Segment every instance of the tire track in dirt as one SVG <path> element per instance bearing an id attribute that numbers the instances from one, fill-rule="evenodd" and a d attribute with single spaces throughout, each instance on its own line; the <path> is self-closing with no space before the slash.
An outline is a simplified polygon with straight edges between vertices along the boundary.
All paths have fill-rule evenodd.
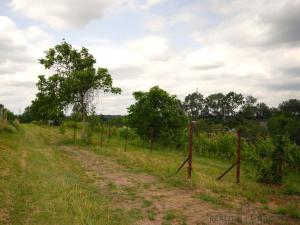
<path id="1" fill-rule="evenodd" d="M 293 224 L 298 224 L 296 221 L 274 215 L 248 204 L 240 206 L 240 209 L 232 208 L 226 208 L 202 201 L 196 197 L 198 190 L 183 190 L 176 188 L 165 187 L 156 177 L 143 173 L 134 173 L 125 167 L 108 158 L 74 146 L 64 146 L 62 149 L 72 158 L 80 162 L 81 166 L 85 169 L 86 173 L 100 189 L 108 195 L 112 197 L 112 207 L 125 209 L 129 210 L 134 209 L 140 209 L 144 217 L 135 224 L 142 225 L 157 225 L 164 224 L 189 224 L 193 225 L 202 224 Z"/>

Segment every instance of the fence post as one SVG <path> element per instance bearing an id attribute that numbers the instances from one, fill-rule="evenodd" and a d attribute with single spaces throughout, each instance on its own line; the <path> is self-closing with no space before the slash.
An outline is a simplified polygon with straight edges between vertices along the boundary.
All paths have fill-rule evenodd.
<path id="1" fill-rule="evenodd" d="M 241 148 L 240 150 L 241 146 L 241 139 L 240 130 L 237 130 L 237 153 L 236 151 L 237 158 L 237 162 L 236 160 L 237 164 L 236 177 L 236 183 L 239 183 L 240 179 L 240 163 L 241 157 L 240 152 Z"/>
<path id="2" fill-rule="evenodd" d="M 189 180 L 191 178 L 192 168 L 192 156 L 193 140 L 193 125 L 192 121 L 190 121 L 189 126 L 189 151 L 188 160 L 189 158 L 188 163 L 188 176 Z"/>

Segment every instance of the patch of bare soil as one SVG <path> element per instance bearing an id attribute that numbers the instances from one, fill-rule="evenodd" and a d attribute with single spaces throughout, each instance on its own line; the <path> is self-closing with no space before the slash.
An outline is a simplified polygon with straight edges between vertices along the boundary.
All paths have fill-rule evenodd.
<path id="1" fill-rule="evenodd" d="M 100 189 L 103 192 L 112 198 L 112 207 L 126 209 L 129 211 L 136 208 L 142 212 L 144 218 L 137 222 L 138 225 L 183 224 L 195 225 L 210 224 L 260 224 L 300 224 L 298 220 L 294 220 L 281 216 L 271 214 L 252 204 L 247 204 L 239 205 L 239 208 L 215 204 L 203 201 L 195 197 L 200 190 L 183 190 L 176 188 L 167 188 L 153 176 L 143 173 L 134 173 L 111 159 L 93 153 L 78 147 L 72 147 L 66 146 L 62 148 L 72 158 L 80 162 L 87 174 Z"/>

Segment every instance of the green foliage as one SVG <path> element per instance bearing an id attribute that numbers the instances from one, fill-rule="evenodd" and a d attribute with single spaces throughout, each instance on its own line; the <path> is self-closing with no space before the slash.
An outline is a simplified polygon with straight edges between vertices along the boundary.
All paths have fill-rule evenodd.
<path id="1" fill-rule="evenodd" d="M 273 116 L 268 122 L 268 126 L 269 132 L 273 135 L 287 135 L 291 140 L 295 142 L 299 145 L 300 143 L 300 118 L 294 116 L 290 116 L 285 114 L 278 114 L 280 115 Z"/>
<path id="2" fill-rule="evenodd" d="M 0 122 L 0 132 L 2 131 L 4 132 L 13 133 L 17 132 L 17 130 L 14 126 L 7 123 L 4 123 Z"/>
<path id="3" fill-rule="evenodd" d="M 55 71 L 55 73 L 47 78 L 41 75 L 37 84 L 38 92 L 31 106 L 26 109 L 23 117 L 25 121 L 40 120 L 54 120 L 61 121 L 64 115 L 63 110 L 69 106 L 77 106 L 77 112 L 80 112 L 84 121 L 91 108 L 91 104 L 98 91 L 109 92 L 116 94 L 120 94 L 122 89 L 112 86 L 112 80 L 111 76 L 106 68 L 101 68 L 95 69 L 94 65 L 96 61 L 93 56 L 89 53 L 88 49 L 83 47 L 81 50 L 74 49 L 71 45 L 64 41 L 63 42 L 48 50 L 45 57 L 39 60 L 41 64 L 45 66 L 46 69 L 51 69 Z"/>
<path id="4" fill-rule="evenodd" d="M 289 138 L 286 136 L 277 136 L 272 138 L 268 137 L 259 139 L 256 144 L 256 157 L 255 163 L 257 167 L 257 177 L 259 182 L 266 183 L 281 183 L 282 178 L 286 170 L 291 169 L 299 171 L 300 153 L 300 147 L 290 142 Z"/>
<path id="5" fill-rule="evenodd" d="M 197 92 L 194 92 L 194 93 L 187 95 L 184 100 L 183 105 L 185 111 L 190 118 L 194 120 L 199 118 L 202 115 L 205 104 L 205 100 L 203 97 L 203 95 Z"/>
<path id="6" fill-rule="evenodd" d="M 90 144 L 92 140 L 93 130 L 92 126 L 88 123 L 86 123 L 83 125 L 81 136 L 81 140 L 86 144 Z"/>
<path id="7" fill-rule="evenodd" d="M 20 127 L 20 123 L 18 119 L 15 119 L 12 123 L 13 126 L 17 129 L 21 128 Z"/>
<path id="8" fill-rule="evenodd" d="M 290 99 L 287 101 L 285 101 L 280 104 L 279 107 L 278 107 L 281 112 L 288 113 L 296 116 L 300 116 L 300 100 L 296 99 Z"/>
<path id="9" fill-rule="evenodd" d="M 182 129 L 186 124 L 187 119 L 186 118 L 183 111 L 179 100 L 174 96 L 169 95 L 167 92 L 161 89 L 157 86 L 150 88 L 149 92 L 136 92 L 133 94 L 136 101 L 137 102 L 129 107 L 128 123 L 133 127 L 137 129 L 137 133 L 143 138 L 147 140 L 157 141 L 163 143 L 171 143 L 180 137 Z"/>
<path id="10" fill-rule="evenodd" d="M 232 133 L 214 133 L 210 134 L 201 132 L 200 133 L 195 135 L 193 139 L 193 145 L 194 153 L 199 156 L 211 156 L 216 157 L 222 159 L 231 159 L 235 157 L 236 147 L 236 138 L 234 134 Z"/>
<path id="11" fill-rule="evenodd" d="M 59 133 L 61 134 L 65 134 L 65 124 L 63 123 L 61 123 L 59 127 Z"/>
<path id="12" fill-rule="evenodd" d="M 135 130 L 131 128 L 127 127 L 123 126 L 125 127 L 120 128 L 119 131 L 119 136 L 123 138 L 126 138 L 127 135 L 127 138 L 132 140 L 138 137 L 137 136 L 137 135 Z"/>
<path id="13" fill-rule="evenodd" d="M 297 206 L 297 204 L 293 203 L 288 203 L 287 206 L 283 207 L 278 207 L 276 211 L 276 213 L 290 216 L 294 218 L 298 218 L 299 220 L 300 216 L 300 211 Z"/>

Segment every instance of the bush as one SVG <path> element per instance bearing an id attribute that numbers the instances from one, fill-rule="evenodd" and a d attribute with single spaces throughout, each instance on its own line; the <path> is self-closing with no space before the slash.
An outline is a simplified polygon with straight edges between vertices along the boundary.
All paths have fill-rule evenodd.
<path id="1" fill-rule="evenodd" d="M 5 123 L 0 123 L 0 133 L 1 131 L 6 132 L 13 133 L 17 132 L 17 129 L 13 126 L 9 124 Z"/>
<path id="2" fill-rule="evenodd" d="M 65 134 L 65 127 L 64 123 L 60 123 L 62 124 L 59 126 L 59 133 L 61 134 Z"/>
<path id="3" fill-rule="evenodd" d="M 20 125 L 20 123 L 18 119 L 15 119 L 12 124 L 16 129 L 19 129 Z"/>
<path id="4" fill-rule="evenodd" d="M 202 155 L 209 156 L 213 156 L 222 159 L 231 159 L 235 157 L 236 151 L 236 138 L 234 134 L 232 133 L 215 133 L 211 134 L 205 133 L 198 133 L 200 134 L 194 136 L 193 142 L 194 150 L 195 154 L 199 156 Z"/>
<path id="5" fill-rule="evenodd" d="M 274 136 L 273 138 L 269 137 L 268 138 L 260 139 L 256 144 L 256 160 L 255 160 L 257 171 L 257 178 L 259 182 L 266 183 L 281 183 L 282 177 L 288 169 L 299 170 L 300 156 L 300 150 L 298 145 L 291 143 L 290 139 L 286 136 Z"/>
<path id="6" fill-rule="evenodd" d="M 82 141 L 86 144 L 90 144 L 92 140 L 93 131 L 93 127 L 88 123 L 86 123 L 83 125 L 81 137 Z"/>
<path id="7" fill-rule="evenodd" d="M 119 131 L 119 136 L 123 138 L 126 138 L 126 134 L 129 140 L 130 139 L 132 140 L 136 138 L 137 136 L 137 135 L 134 129 L 124 126 L 125 127 L 120 128 Z"/>

